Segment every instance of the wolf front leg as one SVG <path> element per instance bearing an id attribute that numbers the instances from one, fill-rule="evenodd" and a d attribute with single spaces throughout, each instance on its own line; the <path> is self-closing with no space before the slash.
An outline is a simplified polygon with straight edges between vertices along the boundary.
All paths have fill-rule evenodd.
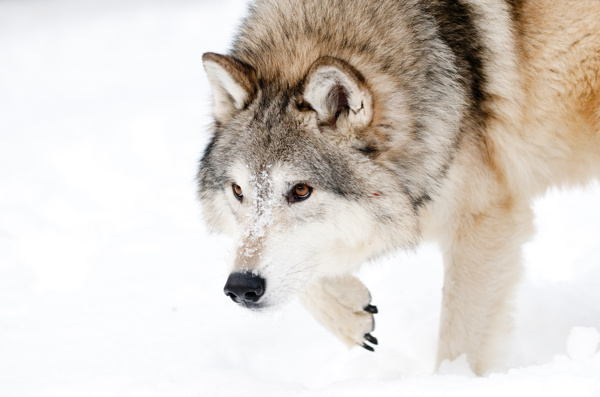
<path id="1" fill-rule="evenodd" d="M 483 211 L 462 216 L 447 233 L 448 238 L 442 242 L 445 270 L 438 352 L 438 366 L 445 360 L 453 360 L 465 353 L 468 361 L 475 374 L 482 375 L 491 368 L 498 356 L 502 340 L 512 330 L 511 300 L 521 273 L 521 246 L 532 234 L 532 215 L 528 205 L 516 205 L 513 200 L 507 200 L 489 206 Z"/>
<path id="2" fill-rule="evenodd" d="M 378 344 L 377 339 L 370 334 L 374 328 L 374 321 L 373 314 L 377 313 L 377 308 L 371 304 L 371 294 L 360 280 L 352 276 L 345 276 L 341 277 L 322 278 L 313 283 L 301 297 L 301 301 L 306 309 L 313 315 L 318 322 L 331 332 L 349 347 L 359 345 L 372 352 L 374 348 L 366 343 Z"/>

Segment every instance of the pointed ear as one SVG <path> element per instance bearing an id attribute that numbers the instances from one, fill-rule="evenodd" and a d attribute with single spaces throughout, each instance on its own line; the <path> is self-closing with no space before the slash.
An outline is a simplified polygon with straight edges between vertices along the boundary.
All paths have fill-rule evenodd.
<path id="1" fill-rule="evenodd" d="M 253 68 L 245 64 L 230 56 L 221 55 L 213 53 L 205 53 L 203 56 L 203 64 L 212 88 L 213 96 L 213 110 L 216 121 L 225 122 L 232 118 L 235 114 L 246 106 L 254 97 L 256 93 L 257 81 L 256 74 Z"/>
<path id="2" fill-rule="evenodd" d="M 317 113 L 319 122 L 336 127 L 342 120 L 346 120 L 351 128 L 359 128 L 367 126 L 372 120 L 373 110 L 371 93 L 362 75 L 350 65 L 344 61 L 330 57 L 321 57 L 311 66 L 306 77 L 303 95 L 304 99 Z"/>

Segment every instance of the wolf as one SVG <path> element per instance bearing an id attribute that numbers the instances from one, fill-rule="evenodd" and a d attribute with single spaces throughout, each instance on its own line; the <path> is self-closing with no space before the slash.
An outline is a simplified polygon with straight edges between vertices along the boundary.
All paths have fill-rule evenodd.
<path id="1" fill-rule="evenodd" d="M 199 197 L 205 222 L 212 231 L 230 234 L 235 242 L 224 293 L 238 304 L 253 310 L 276 309 L 296 295 L 319 322 L 348 344 L 373 349 L 373 314 L 377 312 L 367 288 L 353 274 L 363 263 L 395 251 L 413 249 L 423 240 L 437 241 L 444 257 L 444 280 L 437 363 L 465 354 L 474 372 L 482 376 L 497 363 L 503 339 L 511 327 L 511 300 L 521 273 L 521 246 L 533 235 L 531 201 L 552 186 L 580 185 L 600 176 L 600 1 L 590 0 L 256 0 L 251 5 L 228 54 L 204 53 L 203 64 L 212 89 L 214 121 L 198 174 Z"/>

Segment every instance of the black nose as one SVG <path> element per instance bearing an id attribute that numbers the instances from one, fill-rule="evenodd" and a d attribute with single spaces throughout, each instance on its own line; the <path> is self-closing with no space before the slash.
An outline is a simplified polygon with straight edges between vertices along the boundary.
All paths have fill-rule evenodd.
<path id="1" fill-rule="evenodd" d="M 234 302 L 246 304 L 251 303 L 257 303 L 263 295 L 265 291 L 265 280 L 261 277 L 251 272 L 243 272 L 241 273 L 232 273 L 228 278 L 224 289 L 224 293 L 231 298 Z"/>

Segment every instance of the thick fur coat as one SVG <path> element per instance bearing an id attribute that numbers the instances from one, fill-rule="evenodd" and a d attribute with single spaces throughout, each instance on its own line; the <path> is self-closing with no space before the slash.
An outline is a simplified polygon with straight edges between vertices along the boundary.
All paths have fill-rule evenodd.
<path id="1" fill-rule="evenodd" d="M 521 246 L 532 234 L 531 200 L 550 186 L 580 184 L 600 176 L 600 2 L 593 0 L 284 0 L 260 0 L 253 3 L 228 55 L 204 54 L 204 65 L 213 90 L 214 108 L 212 139 L 203 157 L 198 178 L 200 198 L 208 227 L 232 235 L 236 242 L 225 292 L 236 302 L 257 310 L 277 306 L 297 294 L 317 319 L 349 345 L 358 344 L 371 349 L 374 311 L 368 290 L 352 274 L 363 262 L 394 250 L 412 248 L 425 238 L 438 241 L 443 252 L 445 271 L 438 362 L 464 354 L 475 371 L 482 375 L 493 365 L 501 338 L 510 330 L 510 299 L 521 271 Z"/>

